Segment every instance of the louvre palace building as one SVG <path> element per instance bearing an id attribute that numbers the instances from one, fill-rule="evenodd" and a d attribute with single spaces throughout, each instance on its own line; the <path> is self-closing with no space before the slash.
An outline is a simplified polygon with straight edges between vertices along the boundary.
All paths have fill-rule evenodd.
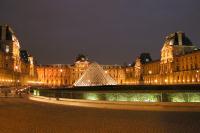
<path id="1" fill-rule="evenodd" d="M 15 33 L 10 26 L 6 25 L 0 25 L 0 86 L 13 86 L 30 85 L 49 86 L 58 87 L 62 86 L 89 85 L 136 85 L 154 85 L 177 84 L 200 84 L 200 49 L 194 45 L 186 35 L 182 32 L 178 32 L 170 34 L 165 38 L 163 46 L 161 50 L 160 56 L 160 60 L 152 60 L 152 59 L 149 53 L 141 53 L 135 60 L 133 64 L 129 66 L 115 65 L 105 65 L 90 61 L 87 57 L 81 54 L 76 57 L 74 63 L 70 64 L 61 64 L 39 65 L 36 62 L 33 56 L 32 56 L 25 50 L 21 49 L 21 45 Z"/>
<path id="2" fill-rule="evenodd" d="M 20 43 L 14 32 L 9 25 L 0 25 L 0 86 L 16 86 L 27 85 L 30 83 L 29 82 L 37 80 L 36 64 L 35 63 L 34 59 L 31 55 L 30 56 L 26 50 L 21 49 Z"/>
<path id="3" fill-rule="evenodd" d="M 143 53 L 135 59 L 134 63 L 130 66 L 110 65 L 104 65 L 100 64 L 105 73 L 115 80 L 118 85 L 154 85 L 177 84 L 200 84 L 200 49 L 195 46 L 186 35 L 182 32 L 177 32 L 171 34 L 166 37 L 160 54 L 161 55 L 159 60 L 152 60 L 152 59 L 149 53 Z M 83 55 L 78 55 L 78 56 L 73 64 L 60 64 L 42 65 L 38 65 L 37 68 L 38 81 L 41 85 L 50 86 L 73 86 L 79 79 L 83 80 L 84 75 L 89 75 L 85 72 L 92 63 Z"/>
<path id="4" fill-rule="evenodd" d="M 166 37 L 164 44 L 161 50 L 161 58 L 158 60 L 152 60 L 149 54 L 148 53 L 144 53 L 139 56 L 136 60 L 134 65 L 131 67 L 125 68 L 125 72 L 126 78 L 125 83 L 128 84 L 199 84 L 200 82 L 200 49 L 193 45 L 189 38 L 183 33 L 181 32 L 177 32 L 171 34 Z"/>

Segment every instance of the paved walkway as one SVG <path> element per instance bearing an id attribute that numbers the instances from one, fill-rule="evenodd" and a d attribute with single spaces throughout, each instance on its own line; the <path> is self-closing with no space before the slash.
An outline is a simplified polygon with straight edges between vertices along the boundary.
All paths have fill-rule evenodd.
<path id="1" fill-rule="evenodd" d="M 142 111 L 122 110 L 104 109 L 96 108 L 80 107 L 61 105 L 52 104 L 32 101 L 24 98 L 0 98 L 0 133 L 180 133 L 193 133 L 200 132 L 200 112 L 182 112 L 164 111 Z"/>

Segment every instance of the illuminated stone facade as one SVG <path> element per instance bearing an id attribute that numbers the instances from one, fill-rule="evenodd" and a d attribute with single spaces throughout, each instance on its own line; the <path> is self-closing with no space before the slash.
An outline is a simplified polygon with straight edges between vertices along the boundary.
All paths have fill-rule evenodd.
<path id="1" fill-rule="evenodd" d="M 1 25 L 0 28 L 0 86 L 10 86 L 23 85 L 27 85 L 29 81 L 36 80 L 37 78 L 37 74 L 34 63 L 33 59 L 34 58 L 29 55 L 25 56 L 22 53 L 24 52 L 20 50 L 20 44 L 13 30 L 7 25 Z"/>
<path id="2" fill-rule="evenodd" d="M 91 62 L 83 55 L 78 55 L 78 56 L 75 61 L 74 64 L 70 65 L 61 64 L 47 65 L 40 65 L 37 67 L 38 77 L 38 81 L 44 84 L 41 85 L 48 86 L 73 86 L 76 81 L 80 78 L 87 69 L 92 62 Z M 118 84 L 122 84 L 124 81 L 125 77 L 124 73 L 124 69 L 121 66 L 117 65 L 101 65 L 106 74 L 107 72 Z"/>
<path id="3" fill-rule="evenodd" d="M 200 49 L 196 48 L 185 34 L 181 32 L 176 32 L 166 37 L 163 47 L 161 50 L 161 58 L 158 60 L 152 60 L 149 53 L 142 53 L 135 61 L 131 66 L 109 65 L 101 65 L 104 71 L 110 75 L 119 85 L 143 84 L 147 85 L 154 84 L 154 85 L 161 84 L 200 84 Z M 52 86 L 72 86 L 81 76 L 88 67 L 91 62 L 83 55 L 79 55 L 76 59 L 73 65 L 43 65 L 39 66 L 37 70 L 38 74 L 38 78 L 39 82 L 43 83 L 43 85 Z"/>
<path id="4" fill-rule="evenodd" d="M 87 58 L 83 55 L 79 55 L 76 59 L 74 64 L 72 65 L 61 64 L 45 65 L 39 65 L 37 68 L 38 77 L 38 81 L 42 83 L 42 85 L 47 86 L 70 86 L 74 84 L 76 80 L 77 81 L 80 78 L 84 71 L 88 68 L 89 64 L 89 62 Z"/>
<path id="5" fill-rule="evenodd" d="M 150 54 L 146 53 L 142 53 L 135 61 L 131 66 L 111 65 L 100 65 L 106 73 L 110 75 L 117 83 L 118 85 L 129 84 L 147 84 L 145 85 L 154 84 L 200 84 L 200 49 L 197 48 L 184 33 L 180 32 L 176 32 L 171 34 L 166 37 L 163 47 L 161 50 L 161 58 L 158 60 L 152 60 Z M 50 65 L 39 65 L 36 68 L 35 62 L 33 57 L 28 54 L 26 50 L 22 50 L 18 39 L 12 29 L 7 25 L 1 25 L 0 28 L 0 86 L 32 85 L 59 86 L 73 86 L 75 82 L 79 79 L 88 68 L 91 63 L 84 55 L 78 55 L 74 63 L 69 65 L 64 64 Z"/>
<path id="6" fill-rule="evenodd" d="M 72 84 L 70 71 L 71 70 L 71 66 L 69 65 L 55 64 L 57 65 L 47 65 L 43 66 L 41 65 L 37 67 L 38 77 L 38 81 L 42 83 L 42 85 L 49 86 L 67 86 L 71 84 Z"/>
<path id="7" fill-rule="evenodd" d="M 119 85 L 124 83 L 125 81 L 125 74 L 124 67 L 123 67 L 119 65 L 101 65 L 103 68 L 106 74 L 107 72 Z"/>
<path id="8" fill-rule="evenodd" d="M 194 46 L 190 40 L 186 37 L 184 33 L 180 32 L 176 32 L 178 33 L 169 34 L 171 35 L 167 36 L 163 47 L 161 51 L 161 58 L 160 60 L 150 61 L 146 58 L 138 58 L 137 57 L 136 62 L 134 66 L 125 68 L 126 73 L 126 84 L 199 84 L 200 82 L 200 50 Z"/>

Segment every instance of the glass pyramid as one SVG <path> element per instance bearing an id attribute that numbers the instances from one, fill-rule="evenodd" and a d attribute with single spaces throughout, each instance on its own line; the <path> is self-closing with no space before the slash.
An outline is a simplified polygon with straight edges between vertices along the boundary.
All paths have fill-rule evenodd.
<path id="1" fill-rule="evenodd" d="M 90 64 L 88 68 L 83 74 L 74 84 L 74 86 L 94 86 L 111 85 L 117 85 L 117 83 L 109 74 L 105 73 L 105 72 L 102 67 L 98 64 L 97 63 L 94 63 Z"/>

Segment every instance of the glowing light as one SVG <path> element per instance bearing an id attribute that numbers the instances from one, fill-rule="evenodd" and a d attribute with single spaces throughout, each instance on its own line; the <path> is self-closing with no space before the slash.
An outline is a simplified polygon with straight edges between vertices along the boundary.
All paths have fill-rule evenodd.
<path id="1" fill-rule="evenodd" d="M 10 52 L 9 51 L 9 47 L 10 46 L 6 45 L 6 53 Z"/>
<path id="2" fill-rule="evenodd" d="M 153 71 L 149 70 L 149 74 L 152 74 L 152 72 Z"/>
<path id="3" fill-rule="evenodd" d="M 18 70 L 18 66 L 15 66 L 15 69 Z"/>
<path id="4" fill-rule="evenodd" d="M 43 84 L 43 82 L 37 81 L 28 81 L 28 83 L 33 84 Z"/>
<path id="5" fill-rule="evenodd" d="M 30 64 L 33 65 L 33 60 L 30 60 Z"/>
<path id="6" fill-rule="evenodd" d="M 40 91 L 36 90 L 34 90 L 33 93 L 33 95 L 38 96 L 40 96 Z"/>
<path id="7" fill-rule="evenodd" d="M 173 45 L 174 41 L 172 39 L 169 44 L 169 45 Z"/>
<path id="8" fill-rule="evenodd" d="M 91 93 L 85 93 L 84 95 L 84 99 L 91 100 L 99 100 L 98 95 L 99 94 Z"/>

